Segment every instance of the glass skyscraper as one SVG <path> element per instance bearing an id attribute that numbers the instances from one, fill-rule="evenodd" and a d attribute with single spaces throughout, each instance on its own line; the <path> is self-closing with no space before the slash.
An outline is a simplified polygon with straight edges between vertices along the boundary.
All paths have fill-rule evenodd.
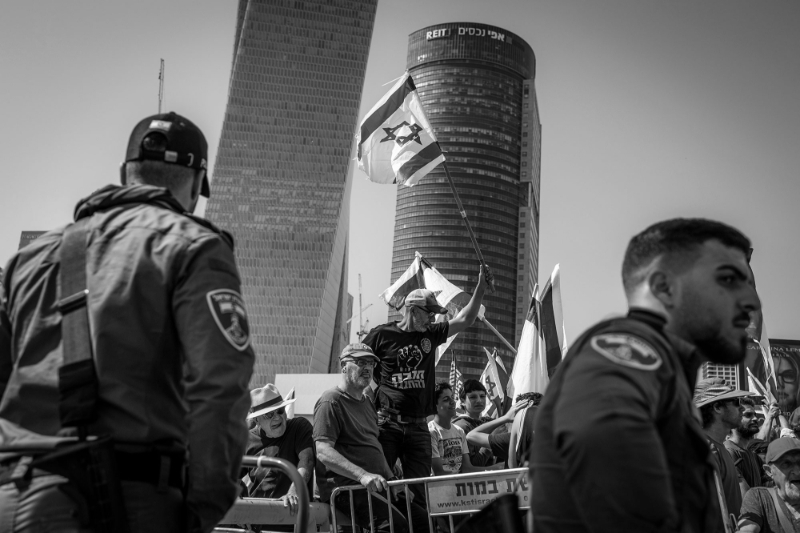
<path id="1" fill-rule="evenodd" d="M 535 58 L 532 48 L 520 37 L 500 28 L 476 23 L 447 23 L 424 28 L 409 35 L 407 63 L 430 122 L 445 153 L 447 163 L 486 260 L 494 273 L 496 293 L 485 295 L 486 317 L 510 343 L 517 345 L 537 278 L 541 133 L 534 82 Z M 414 187 L 399 187 L 398 193 L 392 264 L 392 281 L 396 280 L 413 260 L 417 250 L 453 283 L 471 294 L 477 281 L 478 262 L 467 231 L 455 203 L 441 165 Z M 464 377 L 478 377 L 488 361 L 482 348 L 497 349 L 510 372 L 514 354 L 486 327 L 477 323 L 458 337 L 437 368 L 437 377 L 447 379 L 452 352 Z"/>
<path id="2" fill-rule="evenodd" d="M 347 321 L 351 304 L 347 290 L 347 258 L 350 188 L 352 180 L 351 154 L 376 9 L 377 0 L 239 0 L 228 100 L 206 215 L 208 219 L 235 234 L 237 256 L 257 359 L 252 384 L 274 382 L 275 373 L 327 372 L 349 336 Z"/>

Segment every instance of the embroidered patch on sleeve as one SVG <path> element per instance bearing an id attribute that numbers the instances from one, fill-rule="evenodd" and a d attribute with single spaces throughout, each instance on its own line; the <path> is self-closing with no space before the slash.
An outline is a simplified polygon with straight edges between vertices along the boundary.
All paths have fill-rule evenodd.
<path id="1" fill-rule="evenodd" d="M 247 316 L 243 300 L 237 291 L 229 289 L 217 289 L 207 293 L 207 300 L 212 315 L 223 335 L 237 350 L 243 351 L 249 347 L 251 341 Z"/>
<path id="2" fill-rule="evenodd" d="M 621 365 L 642 370 L 653 371 L 661 366 L 662 360 L 659 354 L 648 344 L 637 337 L 626 334 L 607 333 L 594 336 L 590 341 L 591 345 L 597 352 L 613 362 Z"/>

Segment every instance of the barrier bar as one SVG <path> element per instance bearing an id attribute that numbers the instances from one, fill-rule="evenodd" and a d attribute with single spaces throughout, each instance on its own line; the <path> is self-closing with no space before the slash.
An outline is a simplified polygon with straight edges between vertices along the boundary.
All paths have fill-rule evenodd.
<path id="1" fill-rule="evenodd" d="M 305 481 L 299 473 L 296 467 L 287 461 L 283 459 L 275 457 L 251 456 L 244 456 L 242 462 L 242 466 L 259 468 L 268 467 L 277 468 L 287 475 L 294 485 L 298 498 L 298 508 L 297 519 L 295 525 L 295 533 L 305 533 L 308 527 L 309 511 L 310 500 Z"/>

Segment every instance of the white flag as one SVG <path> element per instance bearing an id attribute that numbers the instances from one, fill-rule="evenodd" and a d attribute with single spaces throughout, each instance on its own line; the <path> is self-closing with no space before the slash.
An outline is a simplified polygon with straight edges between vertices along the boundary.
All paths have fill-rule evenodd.
<path id="1" fill-rule="evenodd" d="M 294 418 L 295 408 L 295 402 L 291 402 L 285 406 L 285 410 L 287 419 L 291 419 Z M 283 400 L 287 401 L 285 400 L 295 399 L 295 388 L 293 387 Z"/>
<path id="2" fill-rule="evenodd" d="M 422 279 L 420 275 L 420 259 L 418 255 L 407 270 L 402 274 L 398 280 L 383 292 L 380 296 L 389 306 L 396 310 L 400 310 L 404 304 L 405 298 L 411 291 L 420 288 L 424 288 L 421 284 Z"/>
<path id="3" fill-rule="evenodd" d="M 434 133 L 428 122 L 411 76 L 407 72 L 397 83 L 370 111 L 361 123 L 357 140 L 359 168 L 365 172 L 371 181 L 384 184 L 401 183 L 411 187 L 445 159 L 436 141 Z"/>
<path id="4" fill-rule="evenodd" d="M 556 265 L 550 278 L 544 288 L 539 292 L 538 285 L 534 288 L 534 292 L 521 336 L 516 357 L 507 389 L 507 394 L 512 398 L 527 392 L 538 392 L 543 394 L 549 382 L 549 374 L 560 362 L 567 351 L 567 346 L 563 320 L 560 291 L 560 274 L 559 265 Z"/>
<path id="5" fill-rule="evenodd" d="M 498 406 L 502 406 L 505 398 L 505 393 L 497 364 L 493 355 L 484 347 L 486 353 L 488 358 L 487 364 L 479 380 L 486 388 L 488 401 L 482 414 L 485 416 L 494 416 L 498 410 Z"/>

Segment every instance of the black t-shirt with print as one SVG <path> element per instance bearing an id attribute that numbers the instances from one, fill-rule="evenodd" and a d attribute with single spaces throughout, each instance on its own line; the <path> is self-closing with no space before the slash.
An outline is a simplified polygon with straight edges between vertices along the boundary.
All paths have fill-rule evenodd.
<path id="1" fill-rule="evenodd" d="M 402 415 L 414 417 L 423 417 L 435 413 L 433 398 L 435 379 L 436 348 L 448 338 L 449 322 L 444 322 L 431 324 L 425 332 L 406 332 L 399 328 L 396 322 L 380 325 L 369 332 L 363 342 L 370 346 L 380 360 L 380 364 L 375 377 L 379 385 L 378 400 L 380 407 L 395 409 Z"/>

